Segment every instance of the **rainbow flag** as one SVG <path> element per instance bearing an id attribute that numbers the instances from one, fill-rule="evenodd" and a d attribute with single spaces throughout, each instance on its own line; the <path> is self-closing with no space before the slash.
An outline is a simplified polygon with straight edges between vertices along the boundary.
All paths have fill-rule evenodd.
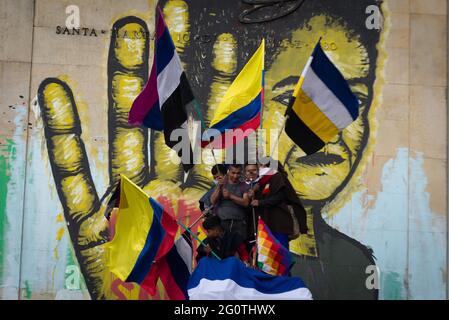
<path id="1" fill-rule="evenodd" d="M 228 89 L 216 110 L 209 129 L 203 134 L 202 147 L 210 146 L 214 148 L 226 148 L 231 145 L 238 143 L 254 131 L 260 126 L 263 101 L 264 61 L 264 41 L 263 39 L 260 46 L 235 79 Z"/>
<path id="2" fill-rule="evenodd" d="M 272 234 L 268 227 L 259 216 L 258 225 L 257 252 L 257 264 L 260 269 L 265 272 L 272 275 L 279 275 L 283 276 L 287 275 L 293 263 L 293 257 L 289 250 L 282 246 L 276 238 Z"/>
<path id="3" fill-rule="evenodd" d="M 123 175 L 121 175 L 120 188 L 120 201 L 119 210 L 115 227 L 115 235 L 113 239 L 105 245 L 108 257 L 107 264 L 111 272 L 115 274 L 121 280 L 127 282 L 134 282 L 140 284 L 144 283 L 149 274 L 154 262 L 167 254 L 173 246 L 174 238 L 178 228 L 176 221 L 170 214 L 168 214 L 158 202 L 148 196 L 144 191 Z"/>

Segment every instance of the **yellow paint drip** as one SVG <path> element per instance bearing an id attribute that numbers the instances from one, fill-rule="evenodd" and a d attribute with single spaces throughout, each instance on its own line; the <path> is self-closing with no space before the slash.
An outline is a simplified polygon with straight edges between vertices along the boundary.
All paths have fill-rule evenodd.
<path id="1" fill-rule="evenodd" d="M 65 232 L 65 227 L 66 226 L 62 227 L 57 230 L 56 239 L 57 241 L 61 241 L 62 238 Z"/>
<path id="2" fill-rule="evenodd" d="M 56 222 L 60 223 L 63 222 L 64 222 L 64 217 L 62 213 L 61 213 L 59 214 L 58 214 L 56 218 Z"/>

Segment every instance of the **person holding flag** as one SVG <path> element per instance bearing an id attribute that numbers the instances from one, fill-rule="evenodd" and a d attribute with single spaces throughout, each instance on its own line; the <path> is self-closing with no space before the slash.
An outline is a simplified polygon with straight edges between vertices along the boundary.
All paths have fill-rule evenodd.
<path id="1" fill-rule="evenodd" d="M 216 186 L 210 197 L 210 203 L 215 207 L 214 211 L 221 220 L 222 227 L 227 231 L 237 233 L 245 240 L 248 238 L 246 221 L 247 211 L 247 207 L 249 204 L 249 200 L 247 192 L 248 188 L 246 184 L 240 181 L 241 173 L 241 165 L 235 164 L 231 164 L 229 167 L 226 178 Z"/>
<path id="2" fill-rule="evenodd" d="M 249 194 L 252 198 L 251 205 L 256 211 L 258 216 L 267 224 L 274 236 L 285 248 L 289 249 L 289 241 L 298 237 L 300 233 L 305 235 L 307 232 L 306 212 L 301 202 L 287 176 L 282 166 L 278 165 L 278 170 L 275 170 L 265 165 L 266 161 L 262 161 L 259 165 L 259 176 L 257 179 L 257 186 L 252 189 Z"/>

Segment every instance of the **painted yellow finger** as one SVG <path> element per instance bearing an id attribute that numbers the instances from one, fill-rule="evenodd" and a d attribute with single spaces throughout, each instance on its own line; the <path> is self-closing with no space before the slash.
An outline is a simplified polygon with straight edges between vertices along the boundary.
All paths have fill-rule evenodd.
<path id="1" fill-rule="evenodd" d="M 38 91 L 38 98 L 45 130 L 45 135 L 50 162 L 58 194 L 64 210 L 66 221 L 71 224 L 79 225 L 84 220 L 88 218 L 100 208 L 100 204 L 91 175 L 84 144 L 81 138 L 81 126 L 72 92 L 66 83 L 56 78 L 47 78 L 40 85 Z"/>
<path id="2" fill-rule="evenodd" d="M 213 117 L 216 109 L 232 82 L 237 70 L 237 43 L 235 35 L 228 33 L 219 34 L 213 45 L 212 57 L 212 67 L 214 76 L 210 88 L 210 92 L 208 100 L 208 107 L 204 119 L 205 123 L 204 126 L 208 125 Z M 194 167 L 194 171 L 191 177 L 196 177 L 196 184 L 205 185 L 212 180 L 212 176 L 210 172 L 211 167 L 216 163 L 223 163 L 225 156 L 224 150 L 215 149 L 213 153 L 208 149 L 201 149 L 201 158 L 204 165 Z"/>
<path id="3" fill-rule="evenodd" d="M 100 202 L 92 178 L 84 144 L 81 138 L 81 125 L 72 91 L 65 82 L 56 78 L 47 78 L 40 85 L 38 91 L 38 99 L 43 121 L 49 159 L 59 198 L 64 210 L 64 214 L 75 253 L 92 299 L 98 299 L 102 297 L 101 286 L 104 268 L 101 256 L 102 251 L 98 245 L 107 241 L 106 226 L 104 218 L 100 212 Z"/>
<path id="4" fill-rule="evenodd" d="M 163 8 L 163 12 L 167 26 L 169 29 L 174 43 L 179 54 L 182 55 L 187 44 L 187 40 L 190 39 L 190 24 L 189 17 L 188 6 L 186 2 L 182 0 L 169 0 Z M 185 70 L 185 65 L 183 65 Z"/>
<path id="5" fill-rule="evenodd" d="M 118 179 L 120 174 L 125 175 L 141 186 L 149 180 L 148 153 L 148 130 L 130 126 L 127 121 L 130 108 L 135 98 L 141 91 L 148 77 L 148 63 L 149 41 L 148 29 L 145 22 L 139 18 L 132 16 L 120 19 L 114 23 L 109 51 L 108 72 L 108 90 L 109 106 L 108 117 L 109 139 L 109 168 L 111 185 Z"/>
<path id="6" fill-rule="evenodd" d="M 213 117 L 216 109 L 232 82 L 232 81 L 236 74 L 237 68 L 237 41 L 234 35 L 229 33 L 223 33 L 218 36 L 213 46 L 213 55 L 212 66 L 215 70 L 215 75 L 211 84 L 210 91 L 210 95 L 208 101 L 208 110 L 206 116 L 206 121 L 208 124 Z M 224 152 L 221 150 L 217 150 L 214 152 L 218 162 L 222 162 L 224 159 Z M 206 151 L 202 153 L 204 157 L 213 156 L 211 153 Z"/>

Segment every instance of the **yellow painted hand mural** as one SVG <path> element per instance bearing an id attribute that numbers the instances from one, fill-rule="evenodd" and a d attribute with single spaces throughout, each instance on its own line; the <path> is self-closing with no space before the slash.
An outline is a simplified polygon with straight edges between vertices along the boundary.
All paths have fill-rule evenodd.
<path id="1" fill-rule="evenodd" d="M 193 214 L 198 213 L 195 199 L 199 198 L 204 191 L 200 188 L 183 188 L 178 180 L 180 166 L 170 163 L 171 150 L 165 146 L 161 133 L 152 133 L 152 153 L 151 167 L 148 158 L 148 130 L 127 125 L 128 113 L 133 100 L 143 87 L 148 76 L 149 37 L 137 37 L 132 35 L 149 33 L 146 24 L 142 19 L 134 17 L 126 17 L 114 23 L 109 54 L 108 68 L 109 110 L 108 114 L 109 142 L 109 170 L 111 187 L 115 184 L 120 174 L 124 174 L 140 186 L 149 194 L 168 205 L 169 210 L 180 210 Z M 103 215 L 104 211 L 92 178 L 85 146 L 81 138 L 81 123 L 72 91 L 65 82 L 57 78 L 47 78 L 41 84 L 38 91 L 38 98 L 44 125 L 48 152 L 54 178 L 75 252 L 91 296 L 95 299 L 121 297 L 122 292 L 114 292 L 114 278 L 108 272 L 102 245 L 108 240 L 107 221 Z M 128 290 L 134 286 L 122 285 Z M 138 297 L 147 297 L 141 293 Z M 167 204 L 167 199 L 174 200 Z M 185 207 L 178 207 L 179 202 Z M 190 201 L 183 202 L 183 198 Z"/>
<path id="2" fill-rule="evenodd" d="M 328 203 L 341 201 L 341 194 L 360 167 L 368 144 L 377 58 L 378 33 L 372 34 L 353 23 L 364 20 L 350 16 L 353 9 L 343 9 L 329 1 L 317 7 L 312 1 L 292 13 L 266 24 L 243 25 L 237 21 L 246 6 L 239 1 L 196 1 L 169 0 L 162 3 L 166 21 L 198 100 L 202 105 L 202 116 L 207 126 L 214 111 L 233 79 L 263 38 L 267 41 L 265 88 L 265 103 L 263 115 L 263 128 L 281 129 L 287 101 L 304 65 L 320 35 L 327 53 L 339 67 L 362 102 L 361 115 L 358 120 L 315 155 L 307 157 L 283 133 L 279 142 L 279 160 L 284 165 L 295 188 L 308 208 L 309 234 L 303 235 L 292 244 L 293 251 L 299 255 L 294 272 L 304 279 L 316 297 L 330 298 L 339 293 L 339 286 L 356 295 L 364 290 L 364 266 L 374 263 L 371 252 L 358 242 L 329 227 L 322 218 L 322 210 Z M 143 37 L 123 37 L 124 31 L 128 34 L 148 33 L 147 24 L 139 18 L 127 16 L 114 23 L 108 58 L 108 91 L 109 171 L 110 187 L 115 184 L 120 174 L 124 174 L 179 215 L 188 215 L 192 220 L 198 216 L 197 201 L 211 185 L 210 165 L 196 165 L 185 182 L 182 167 L 170 160 L 177 155 L 165 145 L 163 134 L 129 126 L 127 122 L 128 112 L 134 99 L 143 87 L 148 77 L 150 39 Z M 72 91 L 64 81 L 56 78 L 48 78 L 41 83 L 38 93 L 52 171 L 76 255 L 92 298 L 149 298 L 135 285 L 121 283 L 106 270 L 103 245 L 108 239 L 107 224 L 102 213 L 101 202 L 91 176 L 87 154 L 81 136 L 81 123 Z M 357 271 L 347 277 L 338 276 L 340 272 L 347 273 L 345 265 L 358 266 Z M 202 157 L 212 164 L 210 151 L 202 150 Z M 366 298 L 377 298 L 377 292 L 366 292 Z M 223 159 L 224 154 L 217 151 L 217 158 Z M 127 290 L 120 291 L 118 285 Z"/>

